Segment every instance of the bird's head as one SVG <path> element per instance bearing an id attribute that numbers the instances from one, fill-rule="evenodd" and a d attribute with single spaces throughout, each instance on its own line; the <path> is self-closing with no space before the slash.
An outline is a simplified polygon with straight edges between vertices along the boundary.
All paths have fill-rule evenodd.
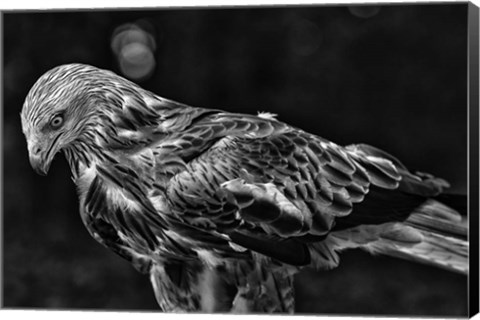
<path id="1" fill-rule="evenodd" d="M 67 64 L 55 68 L 42 75 L 33 86 L 26 97 L 21 114 L 22 128 L 26 138 L 31 166 L 36 172 L 43 175 L 47 173 L 54 157 L 60 150 L 64 150 L 71 161 L 73 156 L 86 164 L 92 159 L 92 150 L 96 155 L 103 154 L 108 149 L 109 143 L 114 143 L 118 147 L 127 147 L 155 138 L 159 146 L 159 139 L 167 137 L 170 133 L 180 133 L 195 120 L 217 111 L 190 107 L 159 97 L 110 71 L 82 64 Z M 116 138 L 114 142 L 110 141 L 111 136 Z M 172 144 L 167 138 L 164 142 Z M 118 142 L 123 139 L 126 143 Z M 154 131 L 155 135 L 150 134 Z"/>
<path id="2" fill-rule="evenodd" d="M 76 64 L 70 64 L 57 67 L 49 71 L 40 77 L 28 93 L 21 112 L 22 129 L 27 141 L 30 163 L 36 172 L 43 175 L 47 173 L 55 154 L 75 141 L 82 133 L 94 114 L 95 109 L 95 99 L 96 83 L 92 80 L 100 70 L 86 65 Z"/>

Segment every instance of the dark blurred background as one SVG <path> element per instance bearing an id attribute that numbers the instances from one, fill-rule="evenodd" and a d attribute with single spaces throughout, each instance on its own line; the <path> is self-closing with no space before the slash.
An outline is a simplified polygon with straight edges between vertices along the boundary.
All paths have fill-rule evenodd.
<path id="1" fill-rule="evenodd" d="M 4 306 L 11 308 L 158 310 L 147 276 L 138 275 L 129 264 L 98 244 L 88 235 L 79 218 L 77 198 L 68 167 L 62 155 L 55 161 L 48 177 L 37 176 L 30 168 L 19 116 L 25 96 L 38 77 L 50 68 L 64 63 L 81 62 L 112 70 L 129 77 L 144 87 L 165 97 L 193 105 L 250 113 L 267 111 L 278 114 L 279 119 L 342 144 L 364 142 L 380 147 L 402 159 L 407 166 L 443 177 L 452 183 L 452 192 L 466 193 L 467 169 L 467 4 L 458 4 L 369 6 L 355 7 L 341 6 L 193 9 L 126 11 L 66 11 L 8 12 L 3 14 L 3 148 L 4 170 L 3 236 Z M 373 257 L 357 250 L 343 253 L 340 267 L 330 272 L 318 273 L 305 270 L 297 279 L 297 311 L 305 313 L 391 315 L 446 315 L 465 316 L 467 311 L 467 277 L 387 257 Z"/>

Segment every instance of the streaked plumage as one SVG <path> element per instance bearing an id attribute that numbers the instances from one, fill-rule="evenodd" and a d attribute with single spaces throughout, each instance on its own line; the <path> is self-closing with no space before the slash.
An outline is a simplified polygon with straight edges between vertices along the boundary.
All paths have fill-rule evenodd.
<path id="1" fill-rule="evenodd" d="M 68 161 L 79 193 L 81 217 L 91 235 L 98 241 L 129 261 L 140 271 L 150 275 L 159 306 L 166 311 L 294 312 L 294 300 L 292 288 L 293 276 L 301 267 L 310 266 L 323 270 L 334 268 L 339 262 L 338 251 L 358 247 L 371 251 L 424 262 L 467 274 L 467 231 L 458 212 L 438 201 L 448 199 L 441 194 L 448 186 L 447 182 L 428 174 L 411 172 L 392 156 L 376 148 L 363 144 L 343 147 L 279 121 L 269 114 L 252 115 L 228 113 L 223 111 L 191 107 L 159 97 L 110 72 L 86 65 L 70 64 L 51 69 L 36 82 L 27 97 L 21 114 L 23 130 L 27 140 L 31 164 L 38 173 L 46 174 L 55 154 L 62 149 Z"/>

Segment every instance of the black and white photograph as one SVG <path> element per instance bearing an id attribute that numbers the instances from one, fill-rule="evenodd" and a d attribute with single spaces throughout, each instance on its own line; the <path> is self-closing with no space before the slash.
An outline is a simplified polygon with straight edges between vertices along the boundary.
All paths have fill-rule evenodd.
<path id="1" fill-rule="evenodd" d="M 478 312 L 478 7 L 471 2 L 263 5 L 74 9 L 2 10 L 2 164 L 2 308 L 13 310 L 54 310 L 171 313 L 270 314 L 335 316 L 467 318 Z"/>

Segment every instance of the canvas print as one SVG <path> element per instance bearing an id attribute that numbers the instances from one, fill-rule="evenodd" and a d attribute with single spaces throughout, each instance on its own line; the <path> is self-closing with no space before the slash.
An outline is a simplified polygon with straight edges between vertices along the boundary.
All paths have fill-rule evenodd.
<path id="1" fill-rule="evenodd" d="M 469 256 L 467 197 L 468 3 L 453 4 L 236 7 L 3 12 L 4 207 L 3 296 L 5 308 L 74 309 L 209 313 L 440 316 L 467 316 Z"/>

